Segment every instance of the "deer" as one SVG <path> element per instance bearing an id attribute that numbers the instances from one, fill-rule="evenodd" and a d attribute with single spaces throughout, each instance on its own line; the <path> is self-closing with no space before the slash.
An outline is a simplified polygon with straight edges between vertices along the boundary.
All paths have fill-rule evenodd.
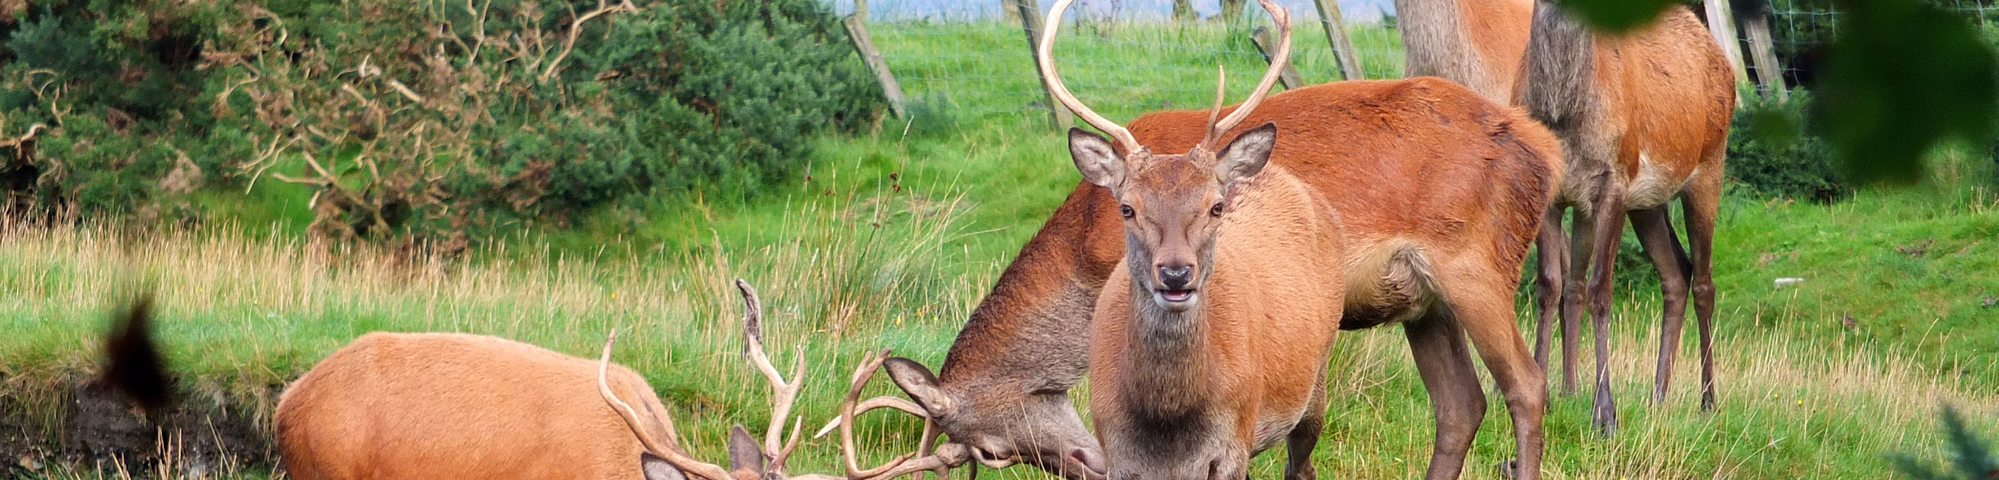
<path id="1" fill-rule="evenodd" d="M 1472 366 L 1467 337 L 1491 371 L 1512 415 L 1518 457 L 1511 468 L 1522 478 L 1537 478 L 1543 445 L 1541 423 L 1546 397 L 1545 381 L 1514 322 L 1511 300 L 1523 258 L 1561 179 L 1561 146 L 1552 134 L 1522 112 L 1487 100 L 1462 86 L 1426 76 L 1407 80 L 1342 82 L 1312 86 L 1272 95 L 1218 139 L 1236 138 L 1251 125 L 1276 123 L 1279 135 L 1268 160 L 1318 191 L 1340 213 L 1345 232 L 1344 303 L 1337 327 L 1347 330 L 1402 324 L 1433 405 L 1438 430 L 1426 478 L 1457 478 L 1484 411 L 1485 397 Z M 1089 334 L 1098 294 L 1125 254 L 1123 210 L 1110 189 L 1085 182 L 1076 189 L 1000 277 L 991 294 L 979 304 L 947 355 L 940 377 L 913 361 L 889 362 L 889 375 L 957 442 L 964 442 L 982 459 L 1016 460 L 1047 468 L 1073 466 L 1093 453 L 1068 448 L 1080 442 L 1062 432 L 1085 431 L 1061 398 L 1090 365 L 1077 355 Z M 1207 136 L 1215 118 L 1203 111 L 1152 112 L 1132 121 L 1128 130 L 1091 112 L 1063 88 L 1057 99 L 1111 137 L 1123 157 L 1149 151 L 1189 151 Z M 1056 19 L 1045 26 L 1037 48 L 1045 85 L 1055 92 L 1060 85 L 1050 56 Z M 1058 19 L 1067 2 L 1058 2 L 1048 18 Z M 1026 428 L 1008 430 L 1007 420 L 1026 423 Z"/>
<path id="2" fill-rule="evenodd" d="M 703 462 L 682 447 L 671 414 L 641 375 L 609 361 L 617 333 L 608 336 L 600 358 L 592 361 L 497 337 L 449 333 L 370 333 L 332 354 L 299 378 L 281 397 L 275 416 L 275 428 L 285 466 L 293 479 L 410 478 L 729 480 L 888 480 L 916 472 L 939 471 L 966 463 L 970 455 L 959 446 L 924 455 L 906 454 L 881 467 L 858 468 L 851 427 L 841 428 L 847 475 L 789 475 L 785 465 L 799 443 L 802 421 L 790 421 L 791 436 L 780 441 L 803 381 L 803 346 L 799 346 L 788 382 L 763 349 L 761 304 L 753 288 L 739 279 L 735 284 L 744 297 L 746 357 L 773 388 L 770 424 L 762 443 L 739 423 L 731 428 L 727 467 Z M 886 400 L 854 401 L 867 379 L 859 373 L 841 412 L 850 427 L 853 416 L 877 408 L 916 409 Z M 881 363 L 871 355 L 863 364 L 870 372 Z"/>
<path id="3" fill-rule="evenodd" d="M 1537 332 L 1536 361 L 1546 367 L 1550 356 L 1552 292 L 1559 288 L 1565 391 L 1575 391 L 1578 335 L 1585 304 L 1595 330 L 1596 381 L 1591 424 L 1606 436 L 1616 429 L 1617 413 L 1608 378 L 1609 323 L 1614 261 L 1627 215 L 1649 259 L 1660 274 L 1664 303 L 1653 403 L 1660 404 L 1668 391 L 1690 292 L 1696 312 L 1701 360 L 1701 409 L 1714 407 L 1712 240 L 1723 178 L 1728 129 L 1737 96 L 1730 69 L 1721 49 L 1688 7 L 1673 4 L 1650 24 L 1618 35 L 1593 32 L 1558 3 L 1540 0 L 1535 4 L 1530 39 L 1515 91 L 1517 103 L 1561 138 L 1567 164 L 1557 201 L 1548 212 L 1539 235 L 1543 263 L 1537 282 L 1543 313 Z M 1682 246 L 1669 217 L 1669 202 L 1682 201 L 1687 245 Z M 1561 213 L 1573 207 L 1571 237 L 1562 237 Z"/>
<path id="4" fill-rule="evenodd" d="M 1102 290 L 1091 322 L 1090 369 L 1094 387 L 1089 402 L 1095 427 L 1107 453 L 1110 479 L 1246 479 L 1250 458 L 1284 440 L 1287 447 L 1286 479 L 1316 478 L 1310 458 L 1325 423 L 1327 362 L 1344 306 L 1345 235 L 1337 212 L 1322 194 L 1281 166 L 1267 164 L 1278 137 L 1276 123 L 1265 122 L 1218 146 L 1219 136 L 1247 118 L 1269 92 L 1290 52 L 1289 12 L 1265 0 L 1281 34 L 1271 68 L 1244 103 L 1216 121 L 1225 103 L 1223 75 L 1204 139 L 1183 154 L 1153 154 L 1136 142 L 1122 144 L 1124 155 L 1107 139 L 1078 128 L 1069 131 L 1071 157 L 1086 182 L 1110 189 L 1120 208 L 1126 241 L 1125 255 Z M 1088 123 L 1125 140 L 1130 134 L 1088 109 L 1064 87 L 1051 66 L 1052 35 L 1040 43 L 1045 81 L 1053 93 Z M 1069 1 L 1056 2 L 1051 16 L 1058 16 Z"/>
<path id="5" fill-rule="evenodd" d="M 1511 468 L 1524 478 L 1538 478 L 1546 384 L 1514 323 L 1511 300 L 1520 266 L 1563 172 L 1561 145 L 1549 131 L 1523 113 L 1440 78 L 1422 77 L 1404 80 L 1335 82 L 1273 94 L 1244 123 L 1276 122 L 1281 135 L 1268 159 L 1324 193 L 1341 215 L 1348 238 L 1347 293 L 1339 327 L 1346 330 L 1401 323 L 1432 401 L 1437 428 L 1426 479 L 1457 478 L 1487 404 L 1472 365 L 1468 336 L 1495 377 L 1512 416 L 1518 457 Z M 936 374 L 913 359 L 890 358 L 884 366 L 892 379 L 956 443 L 972 451 L 980 466 L 1027 464 L 1073 479 L 1102 479 L 1104 455 L 1066 397 L 1088 370 L 1087 344 L 1097 297 L 1125 254 L 1123 219 L 1111 189 L 1080 181 L 972 311 Z M 1134 144 L 1161 151 L 1187 151 L 1203 138 L 1210 124 L 1207 111 L 1151 112 L 1132 121 L 1119 145 Z M 1429 259 L 1424 277 L 1405 267 Z M 1385 282 L 1391 270 L 1401 277 Z"/>

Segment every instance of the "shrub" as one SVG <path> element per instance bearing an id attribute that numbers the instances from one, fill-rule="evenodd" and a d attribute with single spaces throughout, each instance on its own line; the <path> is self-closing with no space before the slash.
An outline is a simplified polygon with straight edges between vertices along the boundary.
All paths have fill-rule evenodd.
<path id="1" fill-rule="evenodd" d="M 469 230 L 517 219 L 561 224 L 582 209 L 637 196 L 689 189 L 744 196 L 790 173 L 817 134 L 853 131 L 879 116 L 880 94 L 825 5 L 813 0 L 738 2 L 666 0 L 640 5 L 589 0 L 460 2 L 367 0 L 335 3 L 292 0 L 227 5 L 161 1 L 100 12 L 77 0 L 16 12 L 12 24 L 0 11 L 0 34 L 10 39 L 0 57 L 0 135 L 18 135 L 29 122 L 50 125 L 4 173 L 34 171 L 37 203 L 99 215 L 158 209 L 162 193 L 185 192 L 192 178 L 237 188 L 263 177 L 312 186 L 315 233 L 342 238 L 417 238 L 463 244 Z"/>
<path id="2" fill-rule="evenodd" d="M 1734 115 L 1730 131 L 1726 168 L 1735 191 L 1763 198 L 1789 197 L 1829 203 L 1851 196 L 1853 189 L 1842 179 L 1830 149 L 1823 139 L 1811 133 L 1805 115 L 1811 101 L 1809 93 L 1802 89 L 1794 89 L 1787 103 L 1780 104 L 1773 99 L 1746 92 L 1741 95 L 1744 105 Z"/>

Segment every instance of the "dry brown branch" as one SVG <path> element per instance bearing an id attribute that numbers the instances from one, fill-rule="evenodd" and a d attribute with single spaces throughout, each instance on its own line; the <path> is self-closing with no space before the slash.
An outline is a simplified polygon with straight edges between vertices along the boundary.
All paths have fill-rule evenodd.
<path id="1" fill-rule="evenodd" d="M 570 54 L 581 31 L 581 27 L 584 22 L 601 15 L 615 11 L 628 12 L 626 13 L 636 12 L 637 8 L 628 0 L 624 0 L 617 6 L 607 6 L 605 0 L 599 0 L 599 8 L 576 18 L 571 24 L 562 49 L 554 59 L 548 62 L 544 70 L 538 78 L 539 82 L 545 83 L 550 79 L 566 57 Z"/>

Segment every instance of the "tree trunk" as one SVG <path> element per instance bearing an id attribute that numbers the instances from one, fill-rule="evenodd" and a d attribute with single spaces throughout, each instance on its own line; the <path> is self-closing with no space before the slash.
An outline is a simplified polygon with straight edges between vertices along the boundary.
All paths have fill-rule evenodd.
<path id="1" fill-rule="evenodd" d="M 1233 22 L 1241 20 L 1246 0 L 1221 0 L 1221 10 L 1218 17 L 1225 22 Z"/>
<path id="2" fill-rule="evenodd" d="M 1173 7 L 1173 18 L 1177 21 L 1188 21 L 1197 19 L 1197 15 L 1193 8 L 1190 0 L 1174 0 Z"/>

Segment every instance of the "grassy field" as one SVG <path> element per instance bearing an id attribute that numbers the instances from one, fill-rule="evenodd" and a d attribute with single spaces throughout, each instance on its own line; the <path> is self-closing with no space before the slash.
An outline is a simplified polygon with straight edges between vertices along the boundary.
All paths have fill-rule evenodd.
<path id="1" fill-rule="evenodd" d="M 460 260 L 412 259 L 362 248 L 315 244 L 300 237 L 302 196 L 278 182 L 260 182 L 256 191 L 205 198 L 217 220 L 195 228 L 127 229 L 111 226 L 45 229 L 5 224 L 0 234 L 0 391 L 52 436 L 67 408 L 56 393 L 93 368 L 106 314 L 138 290 L 157 293 L 165 348 L 188 389 L 268 415 L 278 387 L 354 337 L 369 331 L 460 331 L 500 335 L 576 355 L 593 355 L 611 329 L 630 329 L 615 358 L 644 374 L 669 405 L 697 457 L 719 461 L 728 424 L 764 425 L 768 388 L 738 356 L 740 308 L 728 280 L 746 277 L 764 293 L 775 360 L 787 363 L 791 345 L 805 345 L 809 368 L 800 411 L 810 424 L 829 418 L 846 374 L 864 351 L 883 347 L 937 366 L 966 315 L 1012 255 L 1077 181 L 1060 136 L 1046 123 L 1020 32 L 1006 25 L 878 25 L 874 35 L 921 108 L 909 122 L 892 118 L 864 136 L 822 139 L 808 171 L 780 193 L 739 202 L 665 197 L 651 205 L 606 207 L 562 231 L 526 230 Z M 1713 414 L 1696 411 L 1694 362 L 1682 361 L 1674 394 L 1659 406 L 1647 406 L 1657 339 L 1658 292 L 1642 286 L 1619 292 L 1613 369 L 1625 427 L 1609 439 L 1590 432 L 1587 396 L 1558 397 L 1548 417 L 1549 478 L 1880 478 L 1889 476 L 1884 452 L 1933 452 L 1941 440 L 1934 413 L 1941 403 L 1959 405 L 1988 433 L 1999 407 L 1999 201 L 1991 159 L 1945 150 L 1928 182 L 1908 189 L 1867 190 L 1836 206 L 1730 197 L 1723 204 L 1717 241 L 1720 406 Z M 1328 430 L 1317 456 L 1322 474 L 1345 478 L 1418 478 L 1429 454 L 1429 406 L 1399 331 L 1384 329 L 1346 334 L 1335 348 Z M 1073 88 L 1115 120 L 1164 106 L 1199 107 L 1212 95 L 1213 64 L 1227 65 L 1237 99 L 1262 66 L 1228 41 L 1242 31 L 1207 25 L 1174 30 L 1106 24 L 1057 49 Z M 1503 404 L 1493 402 L 1466 477 L 1491 478 L 1512 449 Z M 867 423 L 862 447 L 877 461 L 910 446 L 917 430 L 906 420 Z M 1330 76 L 1322 34 L 1300 28 L 1298 61 L 1307 79 Z M 836 472 L 837 441 L 807 440 L 795 471 Z M 1361 35 L 1364 52 L 1387 49 L 1369 65 L 1393 64 L 1393 35 Z M 1276 477 L 1282 455 L 1260 457 L 1255 477 Z M 1150 53 L 1158 43 L 1205 47 Z M 1774 287 L 1776 277 L 1804 277 L 1801 285 Z M 253 466 L 227 476 L 267 477 Z M 56 468 L 50 477 L 92 476 Z M 1039 476 L 1017 467 L 1003 476 Z"/>

